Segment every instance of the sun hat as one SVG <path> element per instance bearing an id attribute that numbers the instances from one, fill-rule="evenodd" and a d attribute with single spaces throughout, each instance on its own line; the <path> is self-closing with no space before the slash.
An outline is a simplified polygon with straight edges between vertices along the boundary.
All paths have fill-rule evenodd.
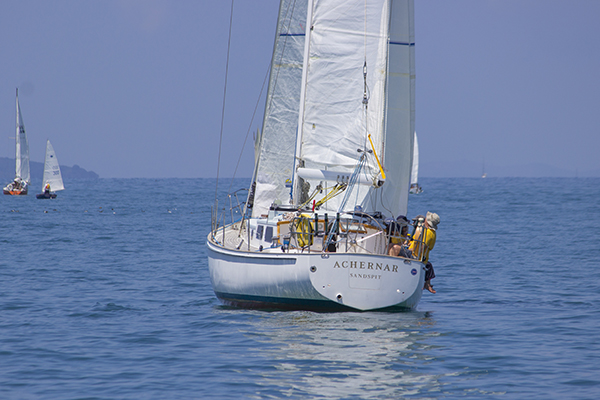
<path id="1" fill-rule="evenodd" d="M 440 218 L 438 214 L 436 213 L 432 213 L 428 211 L 426 215 L 426 219 L 427 223 L 431 229 L 435 231 L 437 230 L 437 226 L 440 222 Z"/>

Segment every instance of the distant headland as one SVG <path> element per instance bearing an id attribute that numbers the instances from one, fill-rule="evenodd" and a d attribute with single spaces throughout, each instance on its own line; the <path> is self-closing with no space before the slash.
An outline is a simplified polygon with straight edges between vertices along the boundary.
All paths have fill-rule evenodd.
<path id="1" fill-rule="evenodd" d="M 62 165 L 60 167 L 62 176 L 64 180 L 75 179 L 98 179 L 99 175 L 92 171 L 88 171 L 76 165 L 70 167 Z M 2 181 L 0 184 L 5 181 L 9 181 L 13 179 L 15 174 L 15 159 L 4 157 L 0 157 L 0 178 Z M 37 180 L 41 180 L 43 176 L 43 163 L 41 162 L 30 161 L 31 178 Z"/>

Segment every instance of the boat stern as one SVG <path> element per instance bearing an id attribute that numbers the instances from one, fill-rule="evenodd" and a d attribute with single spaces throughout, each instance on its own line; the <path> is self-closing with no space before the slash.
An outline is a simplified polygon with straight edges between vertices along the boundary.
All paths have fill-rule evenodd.
<path id="1" fill-rule="evenodd" d="M 425 269 L 423 263 L 413 260 L 404 258 L 387 256 L 343 254 L 322 254 L 319 260 L 310 264 L 310 280 L 316 290 L 323 296 L 337 303 L 360 310 L 370 310 L 394 307 L 412 309 L 416 307 L 421 297 L 424 283 Z"/>

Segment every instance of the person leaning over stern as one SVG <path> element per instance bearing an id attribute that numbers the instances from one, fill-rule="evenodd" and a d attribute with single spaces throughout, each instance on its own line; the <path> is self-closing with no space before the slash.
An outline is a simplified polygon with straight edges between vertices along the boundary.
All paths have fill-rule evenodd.
<path id="1" fill-rule="evenodd" d="M 431 284 L 431 279 L 435 278 L 434 270 L 432 265 L 429 261 L 429 252 L 435 247 L 437 226 L 440 221 L 439 215 L 428 211 L 422 226 L 417 227 L 413 236 L 413 241 L 410 246 L 410 249 L 414 255 L 418 256 L 422 252 L 421 259 L 426 266 L 425 283 L 423 289 L 426 289 L 432 293 L 436 293 Z M 424 249 L 421 249 L 421 242 L 425 244 Z"/>

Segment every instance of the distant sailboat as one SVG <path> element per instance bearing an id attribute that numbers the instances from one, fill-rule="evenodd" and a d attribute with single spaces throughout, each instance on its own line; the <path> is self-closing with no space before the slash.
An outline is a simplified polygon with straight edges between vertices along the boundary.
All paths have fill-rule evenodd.
<path id="1" fill-rule="evenodd" d="M 487 177 L 487 173 L 485 171 L 485 163 L 483 160 L 482 169 L 482 174 L 481 178 L 485 178 Z"/>
<path id="2" fill-rule="evenodd" d="M 15 172 L 15 180 L 3 188 L 3 193 L 7 195 L 28 195 L 28 186 L 30 182 L 29 149 L 27 138 L 24 125 L 21 114 L 18 96 L 18 87 L 16 93 L 16 135 L 15 139 L 16 143 Z"/>
<path id="3" fill-rule="evenodd" d="M 416 131 L 414 134 L 413 158 L 411 173 L 410 189 L 409 193 L 414 194 L 418 194 L 422 192 L 422 188 L 418 184 L 418 180 L 419 158 L 419 153 L 417 137 Z"/>
<path id="4" fill-rule="evenodd" d="M 58 191 L 65 189 L 64 188 L 60 167 L 53 148 L 49 140 L 47 140 L 44 168 L 42 193 L 36 195 L 36 198 L 41 199 L 53 199 L 57 197 L 56 193 L 51 193 Z"/>

